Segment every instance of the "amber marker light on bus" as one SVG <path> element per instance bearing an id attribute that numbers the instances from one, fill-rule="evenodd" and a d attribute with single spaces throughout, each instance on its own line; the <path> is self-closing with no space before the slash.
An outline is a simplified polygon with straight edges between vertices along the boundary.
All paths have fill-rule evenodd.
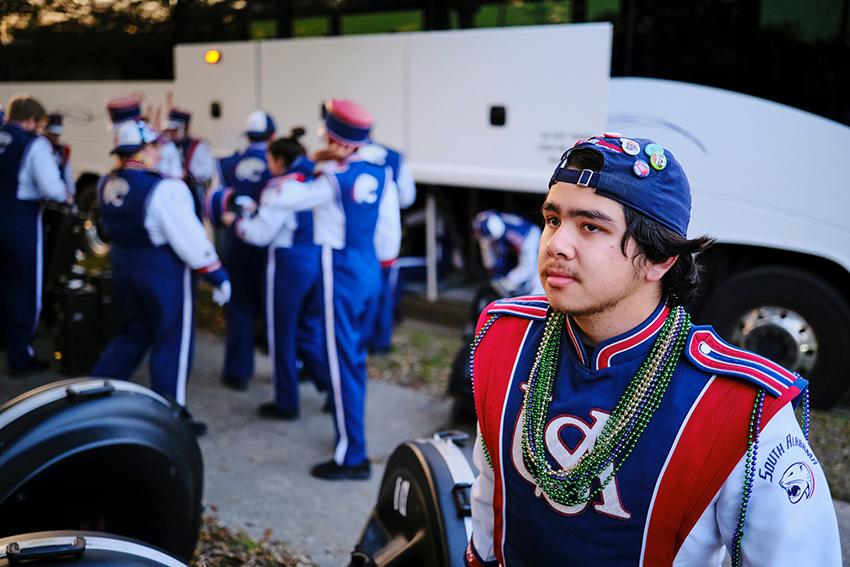
<path id="1" fill-rule="evenodd" d="M 204 54 L 204 59 L 205 63 L 210 64 L 216 64 L 221 61 L 222 55 L 220 51 L 213 49 L 207 50 Z"/>

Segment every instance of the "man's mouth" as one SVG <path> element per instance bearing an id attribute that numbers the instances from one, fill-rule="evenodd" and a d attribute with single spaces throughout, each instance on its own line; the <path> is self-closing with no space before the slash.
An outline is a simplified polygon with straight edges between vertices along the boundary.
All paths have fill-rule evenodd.
<path id="1" fill-rule="evenodd" d="M 576 282 L 580 281 L 572 271 L 558 268 L 548 268 L 544 270 L 545 282 L 552 287 L 564 287 Z"/>

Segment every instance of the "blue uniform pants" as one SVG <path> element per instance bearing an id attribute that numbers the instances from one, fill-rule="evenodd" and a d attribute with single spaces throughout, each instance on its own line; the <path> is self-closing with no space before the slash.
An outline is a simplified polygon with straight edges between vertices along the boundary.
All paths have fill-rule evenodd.
<path id="1" fill-rule="evenodd" d="M 262 313 L 264 290 L 264 273 L 266 265 L 266 249 L 246 244 L 233 234 L 232 229 L 222 233 L 221 244 L 221 260 L 229 275 L 232 288 L 232 296 L 225 308 L 226 330 L 226 348 L 223 374 L 233 380 L 244 382 L 250 380 L 254 372 L 255 325 Z"/>
<path id="2" fill-rule="evenodd" d="M 4 213 L 4 219 L 0 224 L 0 250 L 5 268 L 0 281 L 0 310 L 3 314 L 3 321 L 8 363 L 10 370 L 25 369 L 33 356 L 32 343 L 38 324 L 41 309 L 43 248 L 41 209 L 36 202 L 14 201 Z"/>
<path id="3" fill-rule="evenodd" d="M 118 304 L 122 315 L 122 327 L 120 333 L 106 348 L 92 371 L 93 376 L 129 380 L 150 348 L 149 368 L 152 389 L 159 394 L 176 400 L 178 404 L 186 406 L 186 384 L 191 366 L 193 342 L 192 281 L 190 269 L 167 247 L 131 250 L 112 250 L 112 260 Z"/>
<path id="4" fill-rule="evenodd" d="M 399 267 L 395 264 L 381 268 L 382 288 L 378 299 L 374 321 L 374 328 L 369 345 L 371 349 L 380 352 L 386 352 L 391 348 L 395 319 L 395 312 L 399 296 Z"/>
<path id="5" fill-rule="evenodd" d="M 322 248 L 322 270 L 329 374 L 332 391 L 332 409 L 337 438 L 334 460 L 340 465 L 357 466 L 367 459 L 366 449 L 364 413 L 367 376 L 366 365 L 366 339 L 371 330 L 367 325 L 380 291 L 380 269 L 373 249 L 359 250 L 355 248 L 334 250 L 326 246 Z"/>
<path id="6" fill-rule="evenodd" d="M 305 345 L 298 344 L 303 332 L 298 328 L 303 324 L 311 301 L 315 301 L 321 289 L 320 247 L 313 245 L 297 245 L 290 248 L 268 249 L 267 284 L 268 295 L 266 301 L 269 353 L 273 367 L 275 404 L 283 411 L 291 411 L 299 409 L 299 385 L 297 359 L 315 360 L 315 355 L 311 358 L 302 354 Z M 318 319 L 313 325 L 314 331 L 320 330 L 322 321 Z"/>

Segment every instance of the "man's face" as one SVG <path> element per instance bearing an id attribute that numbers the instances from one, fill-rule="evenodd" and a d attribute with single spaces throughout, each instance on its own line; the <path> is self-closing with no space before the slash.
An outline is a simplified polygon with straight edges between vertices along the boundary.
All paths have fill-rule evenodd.
<path id="1" fill-rule="evenodd" d="M 627 227 L 622 204 L 597 194 L 591 189 L 559 181 L 550 189 L 542 210 L 545 224 L 541 238 L 538 259 L 538 269 L 542 284 L 550 303 L 554 309 L 576 316 L 587 316 L 606 311 L 634 293 L 645 283 L 642 258 L 636 258 L 637 246 L 631 238 L 627 241 L 625 256 L 620 246 Z"/>

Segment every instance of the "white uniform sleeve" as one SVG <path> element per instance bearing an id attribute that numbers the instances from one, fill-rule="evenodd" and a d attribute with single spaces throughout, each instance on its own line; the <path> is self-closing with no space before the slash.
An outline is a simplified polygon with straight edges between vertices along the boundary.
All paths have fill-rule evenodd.
<path id="1" fill-rule="evenodd" d="M 472 542 L 477 553 L 485 561 L 491 561 L 495 560 L 493 536 L 494 528 L 493 496 L 495 487 L 493 470 L 486 461 L 482 448 L 483 441 L 481 436 L 480 429 L 477 429 L 475 444 L 473 450 L 473 462 L 480 473 L 473 483 L 471 490 L 471 508 L 473 529 Z"/>
<path id="2" fill-rule="evenodd" d="M 68 189 L 61 176 L 60 171 L 53 153 L 52 147 L 46 138 L 38 137 L 32 142 L 27 150 L 19 175 L 19 186 L 18 197 L 25 200 L 40 200 L 65 201 L 68 195 Z"/>
<path id="3" fill-rule="evenodd" d="M 216 172 L 217 166 L 215 161 L 211 154 L 208 144 L 202 140 L 196 146 L 192 155 L 191 161 L 189 165 L 189 170 L 192 176 L 200 183 L 205 184 L 211 182 Z"/>
<path id="4" fill-rule="evenodd" d="M 379 212 L 374 237 L 374 243 L 377 259 L 381 262 L 397 259 L 400 250 L 401 230 L 400 211 L 398 201 L 398 190 L 392 179 L 390 170 L 386 168 L 386 182 L 379 207 Z"/>
<path id="5" fill-rule="evenodd" d="M 208 240 L 203 226 L 196 216 L 190 190 L 183 181 L 175 179 L 164 179 L 155 187 L 148 203 L 147 215 L 157 226 L 175 253 L 193 270 L 207 267 L 218 262 L 218 258 L 212 243 Z"/>
<path id="6" fill-rule="evenodd" d="M 70 158 L 65 162 L 64 173 L 64 178 L 66 183 L 67 191 L 69 195 L 76 195 L 76 189 L 73 178 L 72 174 L 72 170 Z"/>
<path id="7" fill-rule="evenodd" d="M 416 199 L 416 185 L 411 170 L 403 159 L 400 165 L 397 183 L 399 198 L 399 204 L 401 209 L 406 209 L 412 205 Z"/>
<path id="8" fill-rule="evenodd" d="M 252 217 L 242 218 L 238 220 L 235 226 L 235 232 L 240 239 L 256 246 L 267 246 L 272 243 L 284 228 L 293 229 L 298 226 L 294 211 L 290 208 L 281 206 L 282 197 L 284 193 L 302 184 L 293 180 L 287 180 L 279 184 L 271 184 L 264 189 L 260 197 L 260 204 L 256 214 Z"/>
<path id="9" fill-rule="evenodd" d="M 537 272 L 538 258 L 538 251 L 541 233 L 538 227 L 533 226 L 526 237 L 522 242 L 518 256 L 518 261 L 516 267 L 506 274 L 505 278 L 510 284 L 511 290 L 516 290 L 523 286 L 534 278 Z"/>
<path id="10" fill-rule="evenodd" d="M 170 178 L 182 179 L 183 175 L 182 157 L 178 148 L 173 142 L 168 142 L 161 145 L 160 152 L 160 160 L 157 169 L 163 175 Z"/>
<path id="11" fill-rule="evenodd" d="M 285 207 L 295 211 L 299 211 L 311 209 L 324 205 L 330 202 L 334 199 L 334 190 L 330 182 L 326 176 L 320 175 L 319 177 L 307 182 L 301 182 L 293 181 L 287 184 L 287 189 L 281 193 L 280 197 L 276 201 L 280 207 Z"/>
<path id="12" fill-rule="evenodd" d="M 837 521 L 830 493 L 821 465 L 805 440 L 790 404 L 779 411 L 764 428 L 760 437 L 753 485 L 745 520 L 742 544 L 743 566 L 795 567 L 803 565 L 816 565 L 820 567 L 839 567 L 842 563 Z M 745 466 L 745 456 L 738 464 L 684 542 L 673 565 L 719 565 L 724 546 L 731 550 L 740 512 Z M 710 563 L 705 560 L 710 557 L 714 558 Z"/>

